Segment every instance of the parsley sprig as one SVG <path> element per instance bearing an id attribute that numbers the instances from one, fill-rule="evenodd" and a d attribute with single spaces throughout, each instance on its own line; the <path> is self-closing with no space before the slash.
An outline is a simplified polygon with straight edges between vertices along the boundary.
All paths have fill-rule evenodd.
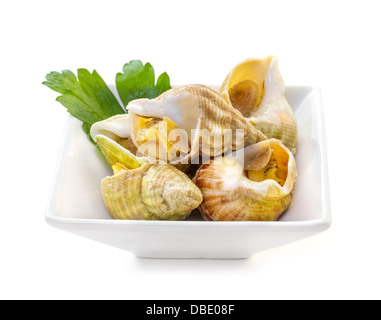
<path id="1" fill-rule="evenodd" d="M 60 94 L 56 100 L 62 104 L 70 114 L 82 121 L 82 127 L 86 134 L 90 137 L 90 127 L 96 122 L 104 120 L 118 114 L 122 114 L 128 112 L 125 108 L 130 101 L 141 98 L 154 98 L 171 88 L 168 75 L 164 73 L 159 76 L 155 85 L 155 75 L 153 67 L 150 63 L 144 64 L 138 60 L 133 60 L 123 66 L 123 73 L 118 73 L 115 80 L 118 93 L 123 105 L 122 107 L 117 99 L 100 75 L 99 75 L 95 69 L 92 73 L 85 69 L 77 69 L 77 77 L 71 70 L 64 70 L 60 72 L 53 71 L 46 75 L 46 80 L 43 84 Z"/>

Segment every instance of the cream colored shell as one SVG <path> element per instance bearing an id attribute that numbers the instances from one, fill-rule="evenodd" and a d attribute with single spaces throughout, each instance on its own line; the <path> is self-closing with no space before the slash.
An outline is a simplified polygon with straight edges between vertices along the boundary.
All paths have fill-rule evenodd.
<path id="1" fill-rule="evenodd" d="M 140 116 L 157 118 L 162 119 L 166 117 L 172 120 L 179 128 L 185 132 L 188 139 L 190 150 L 187 154 L 183 154 L 171 163 L 187 163 L 191 160 L 200 156 L 214 157 L 258 142 L 268 138 L 262 133 L 253 126 L 253 125 L 228 103 L 222 98 L 218 91 L 204 85 L 184 85 L 167 91 L 155 99 L 138 99 L 131 102 L 127 105 L 130 118 L 130 127 L 132 127 L 136 117 Z M 242 143 L 240 144 L 238 137 L 241 132 L 243 136 Z M 131 132 L 132 138 L 136 144 L 136 136 Z"/>
<path id="2" fill-rule="evenodd" d="M 248 92 L 246 97 L 253 105 L 239 106 L 245 117 L 259 130 L 269 138 L 275 138 L 281 140 L 295 155 L 298 143 L 298 130 L 295 116 L 290 106 L 285 97 L 285 85 L 278 66 L 278 58 L 270 56 L 264 59 L 247 59 L 236 65 L 227 75 L 220 88 L 220 92 L 224 99 L 230 103 L 235 100 L 231 95 L 234 87 L 241 83 L 243 84 L 247 81 L 253 84 L 252 91 L 256 90 L 256 93 Z M 250 94 L 255 95 L 256 98 L 251 97 L 251 99 L 247 97 Z"/>
<path id="3" fill-rule="evenodd" d="M 244 149 L 244 157 L 241 159 L 231 156 L 227 156 L 214 159 L 210 163 L 202 165 L 194 178 L 195 183 L 200 189 L 203 195 L 203 201 L 199 209 L 206 219 L 221 221 L 243 221 L 247 220 L 264 221 L 273 221 L 278 219 L 281 215 L 292 203 L 292 198 L 297 178 L 295 160 L 292 154 L 279 140 L 273 139 L 269 139 L 248 147 Z M 248 178 L 248 171 L 253 163 L 258 162 L 269 161 L 263 155 L 269 147 L 273 149 L 279 165 L 287 174 L 285 181 L 283 186 L 271 179 L 258 182 L 253 181 Z M 259 166 L 263 167 L 267 163 L 263 163 Z"/>

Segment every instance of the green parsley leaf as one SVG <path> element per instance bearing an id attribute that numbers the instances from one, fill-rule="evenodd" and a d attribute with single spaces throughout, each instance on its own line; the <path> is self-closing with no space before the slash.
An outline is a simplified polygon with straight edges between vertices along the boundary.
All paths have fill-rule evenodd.
<path id="1" fill-rule="evenodd" d="M 62 95 L 56 98 L 63 106 L 67 108 L 68 112 L 83 122 L 82 128 L 90 137 L 90 128 L 93 123 L 104 120 L 114 115 L 126 113 L 125 111 L 104 81 L 95 70 L 91 73 L 85 69 L 78 69 L 78 80 L 73 72 L 69 70 L 63 70 L 61 73 L 53 71 L 46 75 L 46 80 L 43 84 Z"/>
<path id="2" fill-rule="evenodd" d="M 121 100 L 126 107 L 130 101 L 141 98 L 147 98 L 152 99 L 171 88 L 169 76 L 166 72 L 162 73 L 158 78 L 155 85 L 155 75 L 153 67 L 150 63 L 143 64 L 140 60 L 133 60 L 123 66 L 123 73 L 118 73 L 116 76 L 116 87 Z"/>

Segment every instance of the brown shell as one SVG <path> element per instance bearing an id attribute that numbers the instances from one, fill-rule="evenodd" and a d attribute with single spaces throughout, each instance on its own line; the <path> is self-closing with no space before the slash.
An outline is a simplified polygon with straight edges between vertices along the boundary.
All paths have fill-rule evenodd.
<path id="1" fill-rule="evenodd" d="M 232 157 L 223 157 L 214 159 L 210 163 L 202 165 L 196 174 L 194 180 L 196 184 L 200 189 L 203 195 L 203 201 L 199 209 L 206 219 L 218 221 L 243 221 L 247 220 L 260 221 L 273 221 L 278 219 L 282 214 L 291 204 L 297 176 L 294 155 L 278 140 L 274 139 L 270 139 L 245 148 L 245 158 L 243 163 Z M 261 182 L 256 182 L 249 179 L 245 168 L 248 164 L 265 150 L 269 146 L 276 149 L 278 160 L 281 164 L 283 162 L 287 169 L 287 177 L 283 186 L 272 180 L 265 180 Z"/>

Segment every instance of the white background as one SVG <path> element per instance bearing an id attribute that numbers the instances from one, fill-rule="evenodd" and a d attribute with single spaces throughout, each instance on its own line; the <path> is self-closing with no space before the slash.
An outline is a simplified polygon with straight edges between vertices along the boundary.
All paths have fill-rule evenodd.
<path id="1" fill-rule="evenodd" d="M 0 5 L 0 110 L 0 171 L 0 298 L 5 299 L 381 299 L 381 192 L 380 147 L 381 113 L 380 10 L 377 1 L 245 1 L 241 0 L 145 1 L 2 1 Z M 247 260 L 161 260 L 139 259 L 129 253 L 47 226 L 44 216 L 55 169 L 67 112 L 55 99 L 57 94 L 41 84 L 47 72 L 81 68 L 95 69 L 111 84 L 125 62 L 136 59 L 152 63 L 157 74 L 167 70 L 173 84 L 197 83 L 220 84 L 229 68 L 246 57 L 278 55 L 280 69 L 286 84 L 317 85 L 322 88 L 327 132 L 332 214 L 332 226 L 328 231 L 308 239 L 259 253 Z"/>

